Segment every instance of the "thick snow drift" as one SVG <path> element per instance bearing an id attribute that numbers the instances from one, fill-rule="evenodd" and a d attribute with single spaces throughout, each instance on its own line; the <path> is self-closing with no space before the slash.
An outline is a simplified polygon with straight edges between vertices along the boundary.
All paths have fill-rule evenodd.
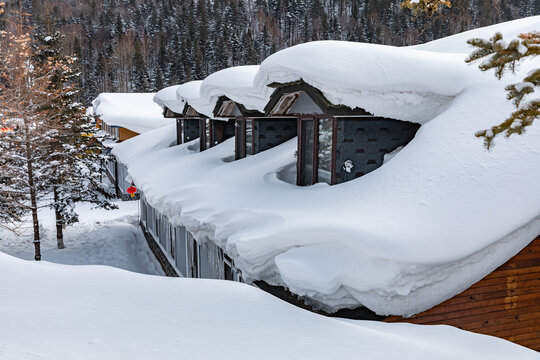
<path id="1" fill-rule="evenodd" d="M 170 136 L 160 131 L 143 135 L 136 141 L 127 141 L 113 150 L 129 168 L 134 180 L 151 204 L 177 224 L 186 226 L 198 241 L 214 241 L 233 258 L 247 280 L 260 279 L 287 287 L 297 294 L 306 296 L 328 311 L 364 305 L 380 314 L 411 315 L 432 307 L 462 291 L 508 260 L 540 233 L 540 147 L 540 126 L 533 125 L 524 135 L 497 139 L 495 148 L 488 152 L 474 133 L 501 122 L 514 110 L 505 97 L 504 85 L 519 81 L 525 73 L 538 66 L 537 62 L 525 61 L 515 76 L 509 75 L 499 81 L 491 74 L 483 74 L 474 66 L 467 67 L 452 56 L 434 54 L 441 63 L 426 67 L 414 63 L 421 51 L 383 47 L 366 47 L 364 51 L 351 50 L 349 43 L 321 42 L 302 46 L 287 52 L 298 56 L 278 56 L 265 64 L 276 64 L 275 74 L 263 63 L 257 78 L 274 80 L 285 73 L 287 81 L 302 78 L 358 105 L 371 95 L 376 83 L 382 95 L 392 92 L 392 78 L 403 95 L 407 86 L 449 97 L 451 101 L 436 109 L 438 114 L 423 125 L 412 142 L 380 168 L 358 179 L 332 187 L 322 184 L 301 188 L 282 181 L 294 169 L 296 144 L 295 139 L 259 154 L 231 163 L 234 145 L 232 139 L 201 153 L 189 152 L 190 143 L 171 148 L 155 147 L 156 142 L 171 144 Z M 342 48 L 357 54 L 357 60 L 345 59 L 337 69 L 335 61 L 323 67 L 323 62 L 304 63 L 301 48 L 314 59 L 317 48 L 321 56 Z M 394 98 L 391 108 L 405 118 L 411 114 L 411 107 Z M 327 81 L 314 83 L 307 76 L 316 72 L 304 71 L 320 66 L 318 78 Z M 376 74 L 364 73 L 361 67 L 375 69 L 382 63 L 398 66 L 382 66 Z M 409 73 L 399 75 L 403 60 L 410 65 Z M 346 66 L 351 66 L 350 79 L 344 76 Z M 365 83 L 360 74 L 371 77 L 372 83 Z M 364 86 L 367 92 L 353 90 Z M 346 87 L 354 82 L 357 88 Z"/>
<path id="2" fill-rule="evenodd" d="M 143 133 L 174 122 L 174 119 L 166 119 L 163 117 L 162 110 L 157 104 L 153 102 L 154 93 L 139 93 L 135 94 L 129 93 L 101 93 L 97 98 L 93 100 L 93 113 L 110 126 L 117 126 L 126 128 L 137 133 Z"/>
<path id="3" fill-rule="evenodd" d="M 372 44 L 337 41 L 317 41 L 294 46 L 276 53 L 263 62 L 255 79 L 255 87 L 266 94 L 262 97 L 268 98 L 273 90 L 265 86 L 272 83 L 284 84 L 302 80 L 320 90 L 327 99 L 335 105 L 345 105 L 351 108 L 360 107 L 376 115 L 421 123 L 425 123 L 442 111 L 457 94 L 463 91 L 465 87 L 477 81 L 480 76 L 476 70 L 463 63 L 463 55 L 443 54 L 412 49 Z"/>
<path id="4" fill-rule="evenodd" d="M 210 75 L 202 81 L 200 91 L 201 101 L 195 105 L 199 108 L 204 109 L 205 113 L 209 112 L 210 117 L 220 96 L 225 96 L 232 100 L 240 103 L 250 110 L 257 110 L 264 106 L 264 101 L 257 93 L 253 87 L 253 80 L 259 69 L 259 65 L 250 65 L 248 66 L 241 66 L 233 67 L 219 71 Z"/>
<path id="5" fill-rule="evenodd" d="M 171 86 L 163 89 L 157 92 L 153 98 L 154 102 L 163 108 L 167 107 L 168 108 L 178 114 L 182 114 L 184 107 L 184 103 L 180 101 L 177 97 L 177 90 L 181 85 L 174 85 L 176 86 Z"/>
<path id="6" fill-rule="evenodd" d="M 191 105 L 192 100 L 194 102 L 200 101 L 200 88 L 202 83 L 201 79 L 196 81 L 191 81 L 178 86 L 176 90 L 177 103 L 176 107 L 182 109 L 181 114 L 186 104 Z"/>
<path id="7" fill-rule="evenodd" d="M 320 359 L 425 360 L 438 359 L 503 360 L 510 359 L 531 360 L 539 356 L 533 351 L 497 338 L 470 333 L 447 326 L 419 326 L 407 324 L 390 324 L 362 321 L 344 321 L 320 316 L 287 304 L 253 287 L 235 282 L 170 278 L 143 275 L 101 266 L 73 266 L 28 262 L 0 253 L 0 273 L 9 275 L 0 278 L 2 293 L 0 300 L 0 358 L 14 360 L 42 359 L 47 360 L 70 359 L 161 359 Z"/>

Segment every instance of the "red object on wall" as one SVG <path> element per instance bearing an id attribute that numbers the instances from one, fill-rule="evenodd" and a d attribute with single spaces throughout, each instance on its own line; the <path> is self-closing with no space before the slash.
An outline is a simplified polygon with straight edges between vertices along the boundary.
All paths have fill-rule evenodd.
<path id="1" fill-rule="evenodd" d="M 131 197 L 134 197 L 136 192 L 137 192 L 137 188 L 135 187 L 133 183 L 132 183 L 130 187 L 126 190 L 129 195 L 130 193 Z"/>

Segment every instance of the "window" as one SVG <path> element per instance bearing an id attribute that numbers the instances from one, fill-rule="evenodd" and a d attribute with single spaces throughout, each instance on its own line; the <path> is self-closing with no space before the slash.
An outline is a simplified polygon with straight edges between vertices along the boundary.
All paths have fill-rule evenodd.
<path id="1" fill-rule="evenodd" d="M 254 140 L 253 135 L 254 120 L 252 119 L 246 119 L 245 122 L 245 142 L 246 146 L 245 151 L 245 155 L 248 156 L 253 155 L 253 144 Z"/>
<path id="2" fill-rule="evenodd" d="M 200 151 L 203 151 L 210 148 L 211 146 L 211 123 L 210 119 L 200 119 L 199 122 L 199 129 L 200 147 Z"/>
<path id="3" fill-rule="evenodd" d="M 314 122 L 313 118 L 312 120 L 301 120 L 301 132 L 300 145 L 301 153 L 299 178 L 300 176 L 300 185 L 311 185 L 315 182 L 313 174 L 314 158 L 313 156 L 314 152 Z"/>
<path id="4" fill-rule="evenodd" d="M 332 120 L 327 118 L 325 119 L 319 119 L 318 122 L 317 166 L 317 182 L 325 182 L 330 184 L 332 179 Z"/>
<path id="5" fill-rule="evenodd" d="M 175 259 L 177 255 L 176 252 L 176 243 L 174 227 L 169 223 L 168 222 L 169 226 L 169 237 L 168 235 L 169 240 L 169 244 L 168 249 L 169 253 L 173 260 Z"/>
<path id="6" fill-rule="evenodd" d="M 187 233 L 185 227 L 181 226 L 175 227 L 176 253 L 175 262 L 177 269 L 181 272 L 183 276 L 187 277 L 189 276 L 188 271 L 188 264 L 189 264 L 187 244 Z"/>
<path id="7" fill-rule="evenodd" d="M 183 140 L 183 134 L 182 119 L 176 119 L 176 123 L 177 141 L 177 145 L 178 145 L 182 144 Z"/>
<path id="8" fill-rule="evenodd" d="M 206 118 L 205 123 L 205 149 L 208 149 L 213 146 L 212 141 L 212 133 L 211 129 L 212 125 L 210 120 Z"/>
<path id="9" fill-rule="evenodd" d="M 330 118 L 316 116 L 314 117 L 300 117 L 299 151 L 297 184 L 301 186 L 305 186 L 314 184 L 318 182 L 334 183 L 334 168 L 335 146 L 333 138 L 333 128 L 335 120 Z"/>
<path id="10" fill-rule="evenodd" d="M 235 121 L 235 154 L 237 160 L 254 154 L 254 133 L 255 119 L 243 118 Z"/>
<path id="11" fill-rule="evenodd" d="M 223 254 L 224 270 L 224 279 L 227 280 L 233 281 L 242 282 L 241 271 L 236 268 L 235 268 L 233 260 L 230 257 L 225 254 Z"/>
<path id="12" fill-rule="evenodd" d="M 187 243 L 187 253 L 188 265 L 189 271 L 188 276 L 194 278 L 198 278 L 198 251 L 198 247 L 197 243 L 194 238 L 193 234 L 189 232 L 186 233 Z"/>

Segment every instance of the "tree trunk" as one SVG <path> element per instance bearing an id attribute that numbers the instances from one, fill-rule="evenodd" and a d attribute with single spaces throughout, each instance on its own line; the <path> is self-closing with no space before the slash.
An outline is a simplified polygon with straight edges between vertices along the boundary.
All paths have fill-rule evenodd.
<path id="1" fill-rule="evenodd" d="M 63 239 L 63 219 L 61 214 L 59 210 L 59 204 L 58 206 L 59 198 L 57 189 L 55 186 L 54 191 L 54 202 L 56 221 L 57 248 L 60 249 L 64 249 L 65 247 Z"/>
<path id="2" fill-rule="evenodd" d="M 25 130 L 26 134 L 25 146 L 26 144 L 27 166 L 28 182 L 30 190 L 31 208 L 33 224 L 34 238 L 35 257 L 35 261 L 41 261 L 40 240 L 39 223 L 37 209 L 37 196 L 35 187 L 33 169 L 31 157 L 32 153 L 32 146 L 28 126 Z"/>

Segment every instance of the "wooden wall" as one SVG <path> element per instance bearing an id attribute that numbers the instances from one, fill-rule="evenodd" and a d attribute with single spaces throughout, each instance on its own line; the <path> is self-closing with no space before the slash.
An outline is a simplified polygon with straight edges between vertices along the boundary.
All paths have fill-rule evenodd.
<path id="1" fill-rule="evenodd" d="M 474 332 L 496 336 L 536 350 L 540 352 L 540 235 L 515 256 L 493 272 L 460 294 L 422 313 L 416 315 L 411 318 L 405 318 L 394 316 L 386 318 L 385 322 L 406 322 L 418 324 L 445 324 Z"/>
<path id="2" fill-rule="evenodd" d="M 139 135 L 139 134 L 128 129 L 121 127 L 119 129 L 119 141 L 123 141 Z"/>

